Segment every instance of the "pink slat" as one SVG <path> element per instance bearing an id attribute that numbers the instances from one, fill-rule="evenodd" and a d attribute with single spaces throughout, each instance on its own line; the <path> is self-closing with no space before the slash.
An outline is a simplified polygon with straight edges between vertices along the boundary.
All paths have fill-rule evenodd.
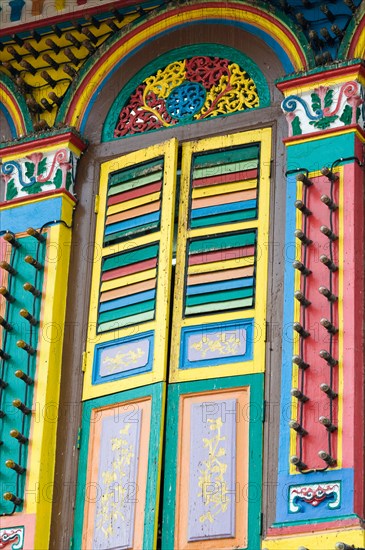
<path id="1" fill-rule="evenodd" d="M 106 224 L 107 225 L 140 216 L 155 212 L 159 210 L 161 205 L 161 201 L 157 201 L 140 207 L 135 208 L 119 213 L 112 215 L 107 217 Z"/>
<path id="2" fill-rule="evenodd" d="M 107 202 L 107 205 L 110 206 L 123 202 L 151 194 L 160 191 L 162 186 L 162 181 L 155 183 L 124 192 L 114 196 L 110 197 Z"/>
<path id="3" fill-rule="evenodd" d="M 189 256 L 188 266 L 195 265 L 221 261 L 237 259 L 254 255 L 255 251 L 255 246 L 251 245 L 246 247 L 240 247 L 220 250 L 212 252 L 196 254 Z"/>
<path id="4" fill-rule="evenodd" d="M 207 283 L 212 282 L 216 282 L 224 280 L 235 279 L 243 277 L 252 277 L 254 273 L 254 266 L 249 266 L 247 267 L 227 270 L 200 274 L 191 275 L 187 277 L 187 284 L 190 285 Z"/>
<path id="5" fill-rule="evenodd" d="M 213 196 L 211 197 L 195 199 L 192 200 L 192 207 L 193 209 L 233 203 L 243 201 L 255 199 L 257 196 L 257 189 L 242 191 Z"/>
<path id="6" fill-rule="evenodd" d="M 120 267 L 115 269 L 113 269 L 104 273 L 101 278 L 102 282 L 113 280 L 113 279 L 125 276 L 144 271 L 150 269 L 155 268 L 157 264 L 157 258 L 151 258 L 153 259 L 146 260 L 142 262 L 138 262 L 124 267 Z"/>
<path id="7" fill-rule="evenodd" d="M 220 184 L 225 183 L 229 183 L 239 181 L 244 181 L 244 180 L 257 178 L 258 173 L 258 169 L 249 170 L 232 173 L 229 173 L 218 176 L 197 179 L 193 180 L 193 188 L 202 187 Z"/>
<path id="8" fill-rule="evenodd" d="M 156 279 L 151 279 L 149 280 L 132 284 L 108 291 L 102 293 L 100 298 L 100 302 L 103 302 L 127 296 L 148 290 L 154 289 L 156 286 Z"/>

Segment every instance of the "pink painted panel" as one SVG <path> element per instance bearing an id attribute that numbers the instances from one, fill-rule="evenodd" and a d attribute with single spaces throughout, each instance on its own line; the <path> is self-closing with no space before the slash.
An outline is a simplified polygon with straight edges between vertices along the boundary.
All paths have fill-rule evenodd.
<path id="1" fill-rule="evenodd" d="M 222 419 L 222 403 L 211 400 L 209 410 L 204 403 L 192 403 L 190 412 L 191 420 L 190 459 L 188 535 L 188 542 L 193 541 L 233 537 L 235 533 L 235 501 L 236 463 L 236 417 L 237 399 L 228 399 L 224 402 L 225 410 L 229 410 L 232 414 L 224 415 L 224 423 Z"/>
<path id="2" fill-rule="evenodd" d="M 85 491 L 85 506 L 83 538 L 83 547 L 95 550 L 104 550 L 108 548 L 115 548 L 136 550 L 142 548 L 144 512 L 146 493 L 148 454 L 151 413 L 151 397 L 140 401 L 118 403 L 99 409 L 94 409 L 91 418 L 87 480 Z"/>
<path id="3" fill-rule="evenodd" d="M 180 399 L 179 412 L 179 441 L 176 491 L 175 548 L 179 549 L 206 550 L 226 549 L 247 547 L 247 498 L 241 498 L 241 493 L 248 484 L 249 388 L 234 389 L 182 395 Z"/>

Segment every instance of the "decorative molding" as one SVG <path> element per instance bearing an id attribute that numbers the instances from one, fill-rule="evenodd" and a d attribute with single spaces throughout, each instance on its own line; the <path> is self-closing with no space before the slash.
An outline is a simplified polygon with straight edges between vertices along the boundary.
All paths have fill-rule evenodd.
<path id="1" fill-rule="evenodd" d="M 317 507 L 327 505 L 328 509 L 334 510 L 332 509 L 340 508 L 341 504 L 341 482 L 332 482 L 328 483 L 312 484 L 291 486 L 289 490 L 289 513 L 299 513 L 304 511 L 304 505 L 306 504 L 313 507 Z"/>
<path id="2" fill-rule="evenodd" d="M 11 200 L 19 197 L 36 194 L 42 192 L 61 188 L 73 193 L 76 169 L 76 163 L 77 157 L 70 149 L 62 148 L 57 150 L 44 153 L 42 152 L 33 152 L 19 159 L 6 160 L 2 165 L 2 179 L 6 186 L 6 200 Z"/>
<path id="3" fill-rule="evenodd" d="M 282 108 L 288 123 L 288 127 L 289 137 L 311 133 L 356 124 L 363 126 L 364 120 L 364 114 L 362 105 L 364 104 L 363 94 L 361 86 L 358 82 L 353 80 L 336 85 L 328 86 L 321 85 L 311 90 L 300 93 L 287 96 L 282 103 Z"/>
<path id="4" fill-rule="evenodd" d="M 22 550 L 24 543 L 24 526 L 20 527 L 16 527 L 0 529 L 0 549 L 6 548 L 10 550 Z"/>

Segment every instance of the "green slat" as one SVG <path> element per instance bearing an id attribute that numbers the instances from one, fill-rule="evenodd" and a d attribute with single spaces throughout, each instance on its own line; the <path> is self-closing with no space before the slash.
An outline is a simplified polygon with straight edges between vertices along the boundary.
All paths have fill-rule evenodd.
<path id="1" fill-rule="evenodd" d="M 246 299 L 223 302 L 189 307 L 185 307 L 185 315 L 201 314 L 219 311 L 224 312 L 227 310 L 247 308 L 252 306 L 253 302 L 253 298 L 246 298 Z"/>
<path id="2" fill-rule="evenodd" d="M 155 244 L 147 247 L 139 248 L 135 249 L 129 252 L 121 253 L 117 255 L 110 257 L 106 258 L 103 262 L 102 267 L 102 272 L 103 272 L 119 267 L 124 266 L 142 261 L 156 257 L 158 255 L 159 245 Z"/>
<path id="3" fill-rule="evenodd" d="M 120 193 L 126 191 L 159 181 L 163 179 L 163 174 L 162 170 L 156 173 L 136 179 L 132 180 L 128 182 L 116 185 L 110 188 L 108 192 L 108 197 L 119 194 Z"/>
<path id="4" fill-rule="evenodd" d="M 159 222 L 155 222 L 150 224 L 146 224 L 139 227 L 122 231 L 104 237 L 104 246 L 111 242 L 117 241 L 118 240 L 122 240 L 132 235 L 135 236 L 148 232 L 152 232 L 154 230 L 158 230 L 160 224 Z"/>
<path id="5" fill-rule="evenodd" d="M 236 300 L 244 298 L 252 297 L 254 292 L 253 287 L 249 287 L 244 289 L 238 290 L 225 291 L 217 292 L 209 294 L 204 294 L 196 296 L 190 296 L 186 298 L 186 306 L 193 306 L 202 304 L 206 304 L 225 301 L 230 300 Z"/>
<path id="6" fill-rule="evenodd" d="M 197 179 L 201 178 L 219 176 L 227 174 L 232 173 L 254 169 L 258 167 L 258 160 L 249 160 L 251 161 L 240 162 L 222 165 L 208 166 L 204 168 L 198 168 L 193 171 L 193 179 Z"/>
<path id="7" fill-rule="evenodd" d="M 249 210 L 241 211 L 226 214 L 215 215 L 208 217 L 192 220 L 190 222 L 190 227 L 195 228 L 216 225 L 223 224 L 240 221 L 244 221 L 249 219 L 253 219 L 257 217 L 257 209 L 253 209 Z"/>
<path id="8" fill-rule="evenodd" d="M 124 169 L 118 172 L 111 173 L 109 177 L 109 185 L 112 186 L 125 182 L 127 182 L 136 178 L 148 175 L 149 173 L 157 171 L 162 169 L 163 165 L 163 159 L 159 158 L 151 162 L 144 163 L 136 165 L 132 168 Z"/>
<path id="9" fill-rule="evenodd" d="M 238 148 L 229 148 L 222 150 L 220 150 L 206 154 L 201 154 L 194 156 L 194 167 L 200 166 L 199 167 L 211 165 L 224 164 L 231 163 L 240 162 L 253 159 L 257 159 L 259 155 L 259 145 L 255 145 L 251 146 Z"/>
<path id="10" fill-rule="evenodd" d="M 189 254 L 205 252 L 222 249 L 226 249 L 251 245 L 255 244 L 256 240 L 256 230 L 244 233 L 237 233 L 232 235 L 222 234 L 221 236 L 207 239 L 194 240 L 190 242 L 189 250 Z"/>
<path id="11" fill-rule="evenodd" d="M 101 324 L 109 321 L 131 316 L 150 311 L 155 309 L 156 300 L 151 300 L 144 302 L 125 307 L 120 308 L 103 313 L 100 314 L 98 318 L 98 323 Z"/>
<path id="12" fill-rule="evenodd" d="M 118 328 L 123 328 L 123 327 L 141 323 L 154 319 L 155 313 L 153 310 L 148 312 L 121 319 L 101 324 L 98 327 L 98 332 L 105 332 L 110 330 L 114 330 Z"/>

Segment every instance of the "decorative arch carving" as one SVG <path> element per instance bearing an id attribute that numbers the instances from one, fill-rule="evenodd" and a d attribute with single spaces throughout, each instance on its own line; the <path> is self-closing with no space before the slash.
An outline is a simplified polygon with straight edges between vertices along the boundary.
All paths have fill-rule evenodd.
<path id="1" fill-rule="evenodd" d="M 256 64 L 246 56 L 234 49 L 213 44 L 202 44 L 170 51 L 142 69 L 118 95 L 109 112 L 103 129 L 103 141 L 140 133 L 198 121 L 213 117 L 227 115 L 255 108 L 264 107 L 269 104 L 269 93 L 266 81 Z"/>

